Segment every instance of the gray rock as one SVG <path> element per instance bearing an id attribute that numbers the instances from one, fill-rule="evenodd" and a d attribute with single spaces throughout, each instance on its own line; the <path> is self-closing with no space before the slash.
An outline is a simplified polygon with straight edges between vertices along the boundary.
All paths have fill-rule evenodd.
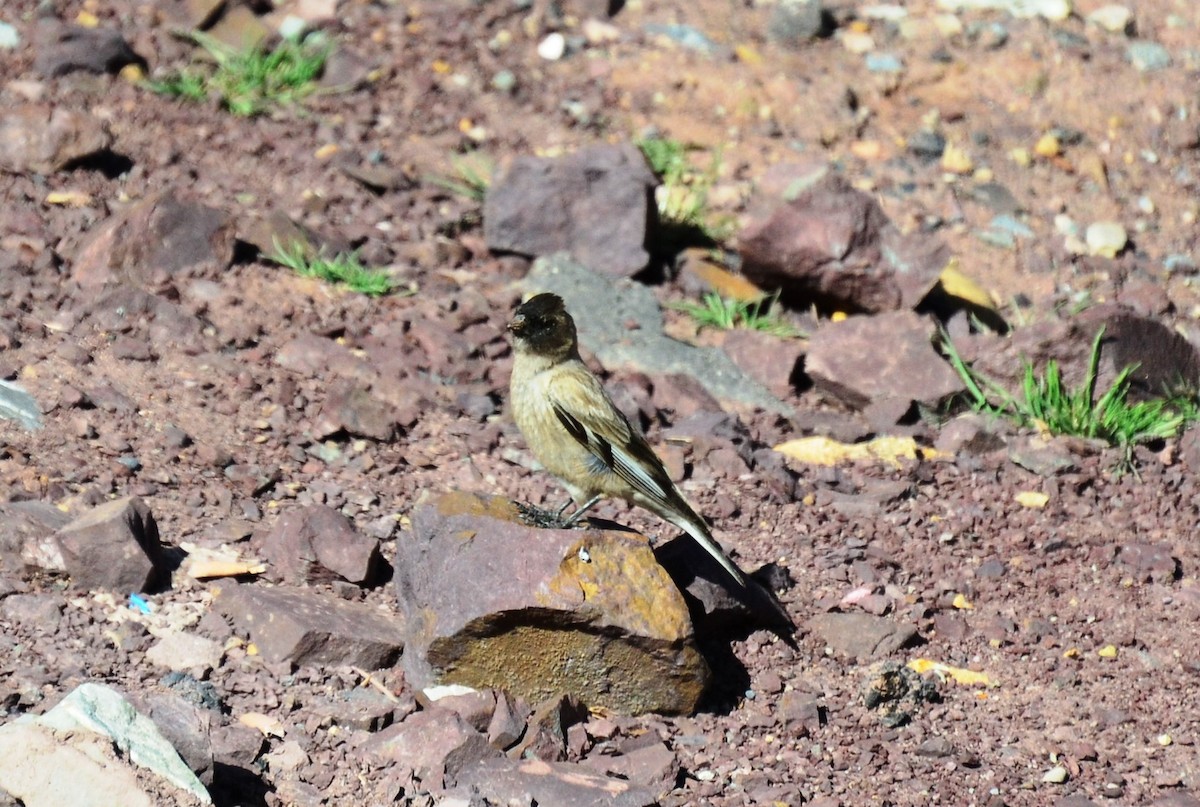
<path id="1" fill-rule="evenodd" d="M 945 246 L 922 235 L 903 235 L 894 227 L 873 198 L 852 188 L 839 175 L 825 175 L 813 184 L 801 184 L 784 191 L 783 203 L 750 223 L 740 236 L 744 275 L 762 288 L 782 290 L 783 298 L 843 311 L 870 313 L 915 307 L 934 287 L 950 256 Z"/>
<path id="2" fill-rule="evenodd" d="M 205 787 L 213 785 L 214 757 L 211 737 L 212 712 L 194 705 L 173 693 L 152 693 L 139 700 L 139 709 L 149 717 L 162 735 L 172 746 Z"/>
<path id="3" fill-rule="evenodd" d="M 0 119 L 0 169 L 21 174 L 28 173 L 49 174 L 63 169 L 72 163 L 95 155 L 107 149 L 112 142 L 106 123 L 89 113 L 59 106 L 54 108 L 36 105 L 25 105 L 7 109 Z"/>
<path id="4" fill-rule="evenodd" d="M 863 613 L 824 613 L 809 619 L 808 627 L 838 655 L 855 660 L 865 660 L 881 657 L 909 645 L 918 635 L 915 627 L 898 623 L 890 619 Z"/>
<path id="5" fill-rule="evenodd" d="M 156 642 L 146 652 L 146 660 L 150 662 L 171 670 L 182 672 L 193 670 L 201 670 L 206 673 L 214 669 L 219 665 L 223 652 L 221 645 L 209 638 L 180 630 L 173 630 L 161 634 Z"/>
<path id="6" fill-rule="evenodd" d="M 65 606 L 65 599 L 62 595 L 50 593 L 16 593 L 7 596 L 0 600 L 0 613 L 8 620 L 29 627 L 37 627 L 48 633 L 53 633 L 58 629 Z"/>
<path id="7" fill-rule="evenodd" d="M 772 13 L 768 28 L 768 36 L 772 41 L 785 46 L 800 46 L 822 35 L 825 31 L 825 12 L 820 0 L 782 0 Z"/>
<path id="8" fill-rule="evenodd" d="M 657 181 L 639 150 L 631 144 L 616 146 L 604 145 L 589 147 L 562 158 L 519 157 L 493 181 L 484 203 L 484 235 L 489 249 L 537 257 L 565 251 L 596 272 L 619 277 L 633 276 L 648 264 L 647 227 L 657 214 L 652 192 Z"/>
<path id="9" fill-rule="evenodd" d="M 650 807 L 658 802 L 651 791 L 624 780 L 589 772 L 582 765 L 546 762 L 536 759 L 516 761 L 493 758 L 460 772 L 457 778 L 458 787 L 446 795 L 476 793 L 492 802 L 500 804 L 529 803 L 552 805 L 556 807 Z"/>
<path id="10" fill-rule="evenodd" d="M 364 731 L 375 732 L 392 724 L 397 713 L 412 712 L 413 702 L 411 696 L 404 702 L 400 702 L 373 688 L 358 688 L 337 692 L 314 702 L 309 706 L 316 715 L 329 718 L 338 725 Z"/>
<path id="11" fill-rule="evenodd" d="M 692 712 L 708 680 L 708 669 L 695 646 L 685 602 L 640 535 L 626 531 L 541 529 L 524 525 L 512 501 L 453 492 L 417 507 L 412 514 L 412 533 L 397 540 L 396 583 L 401 606 L 409 621 L 404 666 L 407 681 L 416 688 L 453 683 L 506 690 L 535 703 L 568 692 L 586 703 L 630 714 Z"/>
<path id="12" fill-rule="evenodd" d="M 483 760 L 500 757 L 502 752 L 488 744 L 486 737 L 469 725 L 460 716 L 449 710 L 433 708 L 413 714 L 401 723 L 380 732 L 365 744 L 364 750 L 376 757 L 396 764 L 415 773 L 425 789 L 436 790 L 454 786 L 462 770 L 475 767 Z"/>
<path id="13" fill-rule="evenodd" d="M 261 552 L 286 583 L 301 585 L 316 581 L 340 578 L 358 584 L 368 584 L 377 577 L 382 565 L 378 540 L 359 533 L 343 514 L 325 505 L 290 508 L 280 516 L 261 542 Z"/>
<path id="14" fill-rule="evenodd" d="M 913 401 L 934 407 L 964 389 L 962 379 L 933 348 L 934 324 L 928 320 L 906 310 L 867 317 L 857 316 L 824 325 L 810 339 L 805 370 L 819 388 L 854 408 L 863 408 L 878 401 L 890 399 L 900 401 L 905 407 Z"/>
<path id="15" fill-rule="evenodd" d="M 220 586 L 214 606 L 249 635 L 267 661 L 273 663 L 287 661 L 298 664 L 354 665 L 370 671 L 390 667 L 396 663 L 404 646 L 404 619 L 399 615 L 384 614 L 378 608 L 342 600 L 334 596 L 308 589 L 229 584 Z"/>
<path id="16" fill-rule="evenodd" d="M 52 78 L 78 71 L 94 73 L 117 73 L 128 64 L 143 63 L 142 59 L 135 53 L 118 30 L 103 28 L 92 28 L 62 23 L 53 19 L 41 21 L 36 27 L 33 42 L 35 52 L 33 65 L 35 71 L 45 77 Z"/>
<path id="17" fill-rule="evenodd" d="M 684 344 L 662 334 L 663 316 L 653 292 L 641 284 L 612 282 L 563 255 L 535 261 L 522 286 L 529 291 L 549 291 L 561 296 L 576 322 L 581 345 L 607 368 L 627 368 L 655 376 L 682 374 L 696 379 L 716 400 L 734 402 L 785 414 L 791 410 L 761 385 L 738 369 L 723 351 Z M 626 322 L 637 322 L 637 338 L 631 338 Z"/>
<path id="18" fill-rule="evenodd" d="M 86 589 L 107 589 L 123 593 L 146 591 L 159 584 L 167 576 L 156 522 L 147 505 L 138 497 L 126 497 L 98 506 L 61 528 L 54 536 L 66 569 L 75 587 Z"/>
<path id="19" fill-rule="evenodd" d="M 155 292 L 178 283 L 182 278 L 218 277 L 231 265 L 235 244 L 235 222 L 229 214 L 193 200 L 175 189 L 166 189 L 132 205 L 101 226 L 80 248 L 74 260 L 72 278 L 83 287 L 94 287 L 122 280 Z"/>
<path id="20" fill-rule="evenodd" d="M 22 428 L 31 431 L 39 429 L 42 424 L 41 410 L 35 398 L 17 384 L 0 379 L 0 418 L 17 422 Z"/>
<path id="21" fill-rule="evenodd" d="M 1172 60 L 1169 52 L 1163 45 L 1149 41 L 1138 41 L 1130 44 L 1127 50 L 1127 58 L 1134 68 L 1142 72 L 1154 72 L 1170 67 Z"/>

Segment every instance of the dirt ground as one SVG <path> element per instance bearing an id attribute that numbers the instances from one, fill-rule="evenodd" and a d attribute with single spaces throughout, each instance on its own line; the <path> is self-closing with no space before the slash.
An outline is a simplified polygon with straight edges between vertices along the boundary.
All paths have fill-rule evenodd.
<path id="1" fill-rule="evenodd" d="M 541 21 L 568 34 L 568 56 L 546 62 L 514 2 L 341 2 L 325 29 L 371 72 L 361 88 L 311 97 L 299 108 L 249 119 L 155 95 L 121 76 L 78 73 L 48 80 L 33 73 L 33 0 L 6 0 L 0 13 L 26 43 L 0 54 L 0 100 L 89 109 L 106 119 L 122 164 L 0 176 L 2 370 L 43 404 L 45 427 L 32 433 L 0 420 L 0 500 L 41 499 L 74 509 L 126 494 L 145 498 L 168 545 L 241 545 L 294 503 L 326 502 L 389 546 L 420 495 L 459 487 L 544 503 L 559 501 L 554 481 L 529 470 L 523 442 L 503 407 L 510 358 L 502 332 L 528 262 L 486 252 L 474 202 L 430 180 L 454 173 L 456 156 L 475 150 L 496 160 L 660 133 L 722 157 L 710 203 L 717 214 L 745 216 L 769 167 L 784 162 L 826 162 L 878 199 L 895 223 L 943 240 L 1016 328 L 1109 299 L 1167 301 L 1165 321 L 1193 335 L 1200 303 L 1186 260 L 1196 248 L 1200 8 L 1189 0 L 1139 0 L 1131 33 L 1112 33 L 1084 19 L 1103 3 L 1077 0 L 1076 15 L 1058 22 L 973 9 L 950 14 L 931 0 L 900 1 L 901 24 L 874 17 L 868 4 L 828 1 L 834 34 L 789 49 L 767 37 L 775 3 L 715 0 L 630 2 L 613 19 L 615 42 L 586 42 L 581 23 L 605 3 L 569 2 L 567 18 Z M 1082 454 L 1063 472 L 1035 476 L 1000 453 L 891 467 L 802 468 L 794 501 L 762 500 L 753 481 L 697 465 L 686 490 L 747 568 L 775 560 L 795 582 L 781 597 L 799 626 L 835 608 L 850 591 L 867 586 L 884 614 L 918 629 L 922 644 L 888 656 L 901 664 L 917 656 L 988 674 L 991 687 L 939 682 L 939 702 L 914 705 L 909 722 L 890 728 L 862 697 L 877 670 L 832 651 L 817 632 L 803 626 L 795 651 L 764 631 L 733 644 L 735 659 L 698 716 L 619 720 L 622 736 L 658 732 L 684 767 L 663 805 L 967 805 L 1200 804 L 1200 546 L 1195 539 L 1200 493 L 1188 452 L 1139 451 L 1139 474 L 1115 474 L 1110 452 Z M 204 325 L 188 345 L 131 308 L 131 298 L 84 289 L 70 279 L 73 262 L 88 233 L 133 201 L 177 187 L 243 221 L 280 211 L 419 286 L 418 294 L 371 299 L 304 278 L 243 251 L 224 275 L 180 289 L 174 302 Z M 148 639 L 114 645 L 104 600 L 40 578 L 6 585 L 58 598 L 61 619 L 0 622 L 13 653 L 0 660 L 0 687 L 8 713 L 45 710 L 81 681 L 97 678 L 137 692 L 163 677 L 144 657 Z M 433 346 L 445 355 L 409 376 L 434 401 L 393 441 L 314 439 L 311 429 L 337 368 L 292 372 L 275 361 L 280 348 L 310 333 L 337 338 L 354 351 L 395 340 L 399 368 Z M 344 740 L 313 726 L 305 707 L 329 688 L 357 685 L 344 670 L 280 670 L 233 651 L 209 678 L 232 714 L 258 710 L 278 718 L 308 755 L 296 774 L 332 804 L 358 804 L 359 778 Z M 153 73 L 186 64 L 191 48 L 173 37 L 157 3 L 50 2 L 63 21 L 88 13 L 121 32 Z M 1078 224 L 1121 221 L 1131 245 L 1116 258 L 1072 254 L 1065 244 L 1063 216 Z M 1007 249 L 979 236 L 1002 206 L 978 188 L 986 181 L 1008 189 L 1030 231 Z M 363 186 L 342 168 L 377 153 L 409 179 L 384 192 Z M 268 772 L 243 789 L 217 790 L 220 804 L 292 804 Z M 803 427 L 765 413 L 742 414 L 757 448 L 802 435 Z M 958 174 L 911 146 L 929 129 L 966 153 L 973 171 Z M 692 50 L 646 28 L 680 22 L 705 33 L 712 52 Z M 1161 70 L 1139 70 L 1127 53 L 1133 42 L 1159 42 L 1173 57 Z M 190 582 L 153 597 L 160 608 L 202 602 L 205 586 Z M 608 504 L 601 513 L 654 533 L 662 527 L 646 515 Z M 810 390 L 788 400 L 806 419 L 831 407 Z M 86 194 L 82 206 L 46 203 L 56 190 Z M 390 585 L 361 594 L 366 602 L 395 603 Z M 872 71 L 880 54 L 898 56 L 900 72 Z M 1018 503 L 1024 490 L 1049 496 L 1041 509 Z M 681 281 L 666 282 L 661 298 L 683 299 Z M 511 93 L 492 86 L 501 70 L 516 79 Z M 1057 134 L 1055 153 L 1036 147 L 1045 134 Z M 107 405 L 109 387 L 132 403 Z M 158 334 L 148 353 L 130 349 Z"/>

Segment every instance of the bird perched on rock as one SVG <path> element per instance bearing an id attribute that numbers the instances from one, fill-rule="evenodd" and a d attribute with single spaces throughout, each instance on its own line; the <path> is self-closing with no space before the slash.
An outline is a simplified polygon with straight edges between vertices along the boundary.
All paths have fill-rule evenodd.
<path id="1" fill-rule="evenodd" d="M 688 504 L 643 436 L 629 422 L 579 356 L 576 326 L 559 295 L 542 292 L 519 306 L 506 328 L 512 335 L 515 355 L 510 384 L 510 403 L 514 419 L 535 456 L 545 468 L 563 482 L 577 506 L 569 518 L 560 519 L 566 505 L 558 512 L 560 526 L 572 526 L 603 497 L 620 498 L 646 509 L 683 530 L 719 563 L 742 591 L 762 591 L 756 584 L 752 590 L 745 575 L 717 544 L 703 518 Z M 790 628 L 792 623 L 775 598 L 767 594 L 772 607 Z"/>

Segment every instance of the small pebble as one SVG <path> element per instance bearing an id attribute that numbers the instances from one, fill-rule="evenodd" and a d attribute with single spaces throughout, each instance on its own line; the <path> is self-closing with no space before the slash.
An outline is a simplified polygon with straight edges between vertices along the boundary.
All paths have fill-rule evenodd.
<path id="1" fill-rule="evenodd" d="M 1151 72 L 1167 68 L 1171 63 L 1171 57 L 1166 48 L 1156 42 L 1140 41 L 1129 44 L 1127 51 L 1127 58 L 1136 69 L 1142 72 Z"/>
<path id="2" fill-rule="evenodd" d="M 11 50 L 17 48 L 20 43 L 20 35 L 16 28 L 8 23 L 0 22 L 0 49 Z"/>
<path id="3" fill-rule="evenodd" d="M 493 77 L 491 83 L 492 87 L 500 92 L 509 93 L 515 89 L 516 83 L 516 79 L 515 75 L 512 71 L 505 69 L 497 72 Z"/>
<path id="4" fill-rule="evenodd" d="M 871 52 L 875 47 L 874 39 L 868 34 L 864 32 L 852 31 L 846 31 L 841 39 L 842 44 L 845 49 L 851 53 L 858 54 L 863 54 Z"/>
<path id="5" fill-rule="evenodd" d="M 1068 779 L 1068 770 L 1063 766 L 1059 765 L 1050 769 L 1043 775 L 1042 780 L 1044 783 L 1059 784 L 1065 783 Z"/>
<path id="6" fill-rule="evenodd" d="M 565 55 L 566 49 L 566 39 L 561 33 L 553 32 L 545 37 L 539 44 L 537 48 L 537 52 L 540 57 L 548 61 L 556 61 L 560 59 Z"/>
<path id="7" fill-rule="evenodd" d="M 1123 5 L 1111 4 L 1099 8 L 1087 15 L 1087 21 L 1113 33 L 1125 33 L 1130 29 L 1133 19 L 1131 10 Z"/>
<path id="8" fill-rule="evenodd" d="M 1085 240 L 1090 254 L 1102 257 L 1113 258 L 1126 247 L 1128 240 L 1128 235 L 1124 226 L 1117 222 L 1103 221 L 1090 224 L 1085 232 Z"/>
<path id="9" fill-rule="evenodd" d="M 1195 260 L 1190 256 L 1182 254 L 1173 254 L 1166 257 L 1163 262 L 1164 269 L 1170 273 L 1193 274 L 1197 272 L 1198 266 Z"/>
<path id="10" fill-rule="evenodd" d="M 868 71 L 875 73 L 900 73 L 903 69 L 903 64 L 899 57 L 893 54 L 883 53 L 868 53 L 865 59 L 865 63 Z"/>

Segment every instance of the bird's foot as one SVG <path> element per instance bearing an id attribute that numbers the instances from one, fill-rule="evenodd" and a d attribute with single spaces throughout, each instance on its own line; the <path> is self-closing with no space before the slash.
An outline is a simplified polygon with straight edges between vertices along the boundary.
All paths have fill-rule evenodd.
<path id="1" fill-rule="evenodd" d="M 528 526 L 544 529 L 568 529 L 583 525 L 573 517 L 563 517 L 564 507 L 557 510 L 548 510 L 529 503 L 517 502 L 518 514 L 521 521 Z"/>

